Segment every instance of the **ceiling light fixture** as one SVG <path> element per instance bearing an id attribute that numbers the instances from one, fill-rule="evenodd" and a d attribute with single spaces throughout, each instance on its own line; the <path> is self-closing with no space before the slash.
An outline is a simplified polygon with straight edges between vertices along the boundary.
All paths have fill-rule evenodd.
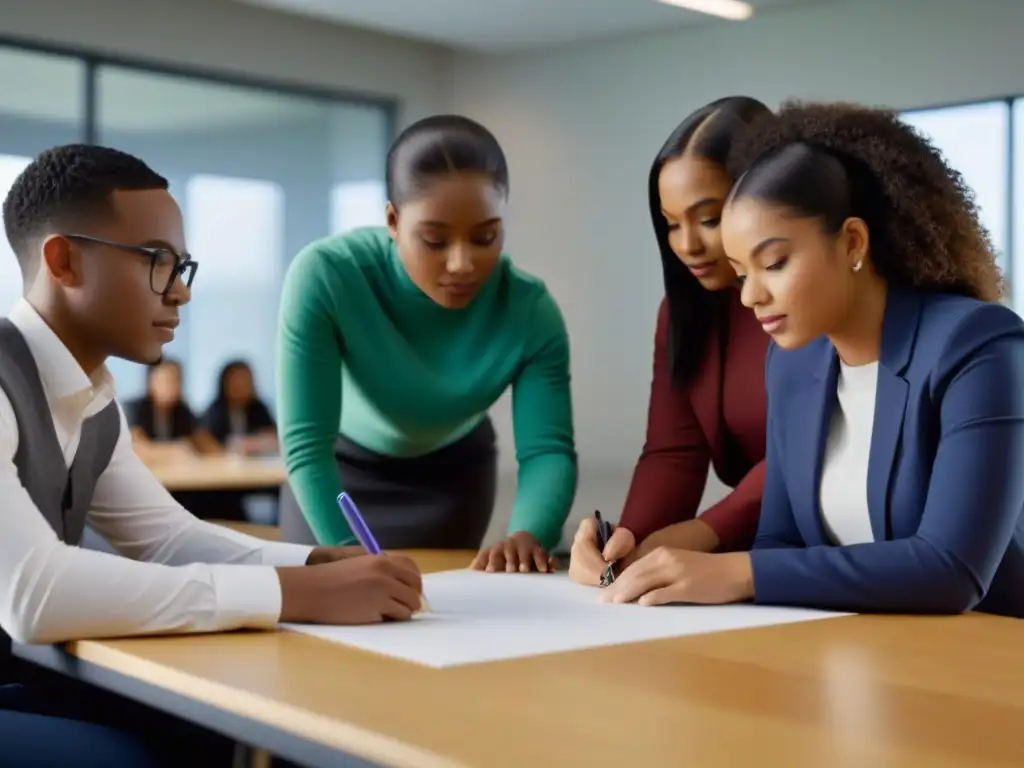
<path id="1" fill-rule="evenodd" d="M 656 0 L 662 3 L 697 12 L 708 14 L 731 20 L 747 20 L 753 15 L 754 9 L 750 4 L 741 0 Z"/>

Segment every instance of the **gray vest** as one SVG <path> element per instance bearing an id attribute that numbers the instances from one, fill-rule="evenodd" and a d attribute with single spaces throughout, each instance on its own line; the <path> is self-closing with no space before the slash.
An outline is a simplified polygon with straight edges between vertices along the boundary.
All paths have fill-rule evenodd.
<path id="1" fill-rule="evenodd" d="M 97 481 L 107 467 L 120 434 L 120 417 L 115 402 L 84 422 L 79 446 L 70 470 L 67 466 L 35 361 L 20 331 L 6 319 L 0 319 L 0 385 L 10 401 L 17 421 L 19 440 L 14 461 L 22 484 L 59 539 L 72 546 L 80 543 Z M 0 630 L 0 685 L 5 681 L 9 656 L 9 638 Z"/>

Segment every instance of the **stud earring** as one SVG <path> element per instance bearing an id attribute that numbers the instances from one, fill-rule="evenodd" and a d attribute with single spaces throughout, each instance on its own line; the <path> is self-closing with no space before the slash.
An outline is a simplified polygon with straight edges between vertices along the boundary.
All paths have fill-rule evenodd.
<path id="1" fill-rule="evenodd" d="M 855 273 L 860 271 L 863 265 L 863 260 L 859 260 L 853 265 L 852 269 Z"/>

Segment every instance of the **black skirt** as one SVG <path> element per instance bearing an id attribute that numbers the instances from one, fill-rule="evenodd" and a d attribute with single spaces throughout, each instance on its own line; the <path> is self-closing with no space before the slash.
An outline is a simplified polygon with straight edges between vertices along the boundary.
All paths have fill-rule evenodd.
<path id="1" fill-rule="evenodd" d="M 496 436 L 490 418 L 486 417 L 477 427 L 455 442 L 423 456 L 408 458 L 386 456 L 369 450 L 340 435 L 335 442 L 335 458 L 342 488 L 352 497 L 380 546 L 385 549 L 478 549 L 482 543 L 490 523 L 495 503 L 497 479 L 497 457 Z M 287 482 L 281 490 L 279 521 L 283 541 L 313 545 L 317 542 Z M 327 514 L 342 515 L 336 505 Z"/>

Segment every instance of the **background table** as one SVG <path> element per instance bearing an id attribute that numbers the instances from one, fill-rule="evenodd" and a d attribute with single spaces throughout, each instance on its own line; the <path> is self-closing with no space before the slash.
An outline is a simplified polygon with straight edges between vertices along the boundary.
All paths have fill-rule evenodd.
<path id="1" fill-rule="evenodd" d="M 48 648 L 18 648 L 18 653 L 290 758 L 313 765 L 344 766 L 344 754 L 381 764 L 414 768 L 573 766 L 732 768 L 743 765 L 830 768 L 971 768 L 1024 766 L 1024 622 L 981 615 L 957 617 L 858 616 L 768 628 L 698 636 L 438 670 L 426 668 L 295 633 L 239 633 L 191 637 L 77 642 L 64 653 Z M 426 571 L 464 566 L 473 553 L 413 553 Z"/>
<path id="2" fill-rule="evenodd" d="M 153 462 L 149 465 L 154 474 L 170 492 L 214 491 L 255 491 L 278 488 L 287 477 L 282 458 L 262 458 L 227 455 L 189 457 L 185 459 Z"/>

